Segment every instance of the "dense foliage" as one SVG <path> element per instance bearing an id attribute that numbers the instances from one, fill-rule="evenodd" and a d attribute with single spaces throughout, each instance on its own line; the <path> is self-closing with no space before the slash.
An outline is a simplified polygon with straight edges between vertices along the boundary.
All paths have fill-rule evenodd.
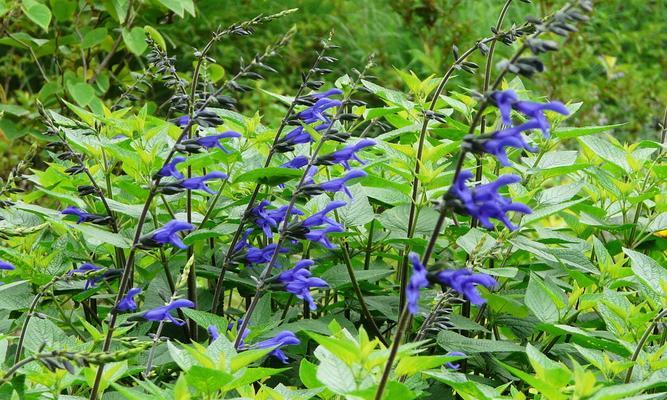
<path id="1" fill-rule="evenodd" d="M 287 2 L 283 11 L 268 3 L 260 13 L 220 24 L 216 16 L 233 17 L 215 1 L 167 0 L 144 1 L 0 0 L 2 68 L 6 72 L 0 129 L 12 142 L 7 178 L 0 185 L 0 399 L 416 399 L 660 399 L 666 396 L 667 214 L 665 199 L 667 115 L 656 109 L 664 82 L 644 82 L 645 74 L 660 73 L 665 52 L 653 51 L 642 70 L 616 71 L 614 61 L 604 57 L 610 80 L 619 72 L 636 73 L 640 96 L 650 99 L 636 119 L 590 123 L 600 115 L 617 117 L 638 105 L 620 86 L 606 89 L 577 55 L 600 49 L 611 27 L 602 27 L 591 2 L 443 2 L 457 12 L 447 15 L 436 2 L 368 2 L 357 9 L 345 1 L 327 2 Z M 369 50 L 354 29 L 384 31 L 386 41 Z M 658 23 L 642 25 L 659 42 L 665 35 Z M 483 13 L 494 27 L 473 26 L 475 12 Z M 397 17 L 415 30 L 399 35 L 394 28 Z M 421 54 L 404 44 L 420 37 L 424 44 Z M 649 132 L 648 116 L 660 115 L 656 130 Z M 386 19 L 368 18 L 370 9 L 384 10 Z M 618 43 L 639 41 L 624 32 Z M 627 102 L 608 105 L 615 95 Z"/>

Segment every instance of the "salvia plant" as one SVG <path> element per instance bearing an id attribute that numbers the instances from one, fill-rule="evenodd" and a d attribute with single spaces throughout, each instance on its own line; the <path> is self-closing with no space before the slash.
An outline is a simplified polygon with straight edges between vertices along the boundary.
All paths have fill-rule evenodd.
<path id="1" fill-rule="evenodd" d="M 616 126 L 573 127 L 568 121 L 586 99 L 548 99 L 523 85 L 546 69 L 542 53 L 558 51 L 594 15 L 590 0 L 571 1 L 550 16 L 507 22 L 511 8 L 531 7 L 530 2 L 505 0 L 490 35 L 451 51 L 453 60 L 441 76 L 422 77 L 399 70 L 407 90 L 387 89 L 373 73 L 373 55 L 353 66 L 339 66 L 334 31 L 306 56 L 313 61 L 282 94 L 262 89 L 260 82 L 299 33 L 292 27 L 247 62 L 213 59 L 216 43 L 251 40 L 254 32 L 299 10 L 287 10 L 220 27 L 193 54 L 192 69 L 183 69 L 156 28 L 140 31 L 143 63 L 117 91 L 83 104 L 76 95 L 58 97 L 59 106 L 37 103 L 42 141 L 11 172 L 0 188 L 0 327 L 0 398 L 7 399 L 505 399 L 661 399 L 667 392 L 666 296 L 665 115 L 658 138 L 623 144 L 607 133 Z M 258 90 L 284 113 L 274 121 L 241 102 L 248 92 Z M 36 22 L 51 10 L 39 1 L 24 2 L 25 11 Z M 458 74 L 478 75 L 479 86 L 467 88 L 455 84 Z M 171 9 L 195 13 L 192 1 L 161 2 Z M 220 62 L 228 66 L 224 76 L 213 80 Z M 85 67 L 102 74 L 106 61 Z M 508 59 L 496 57 L 499 46 L 507 47 Z M 333 68 L 349 68 L 343 76 L 332 76 Z"/>

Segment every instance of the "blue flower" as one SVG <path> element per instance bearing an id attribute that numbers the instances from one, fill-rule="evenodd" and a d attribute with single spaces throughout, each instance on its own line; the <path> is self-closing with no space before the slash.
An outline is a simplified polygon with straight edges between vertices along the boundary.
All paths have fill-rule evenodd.
<path id="1" fill-rule="evenodd" d="M 523 131 L 540 128 L 539 122 L 535 120 L 530 120 L 516 127 L 512 127 L 502 130 L 496 132 L 486 139 L 482 139 L 484 151 L 497 157 L 501 164 L 505 166 L 511 165 L 506 152 L 505 148 L 508 147 L 522 148 L 534 153 L 538 150 L 526 143 L 521 134 Z"/>
<path id="2" fill-rule="evenodd" d="M 185 161 L 185 157 L 175 157 L 168 163 L 163 166 L 156 174 L 157 177 L 173 177 L 177 179 L 183 179 L 185 176 L 176 169 L 176 165 Z"/>
<path id="3" fill-rule="evenodd" d="M 200 137 L 201 138 L 192 139 L 193 142 L 198 144 L 203 147 L 209 149 L 213 147 L 217 147 L 226 153 L 229 153 L 230 151 L 221 145 L 219 141 L 222 139 L 231 138 L 237 138 L 242 136 L 238 132 L 232 131 L 227 131 L 220 134 Z"/>
<path id="4" fill-rule="evenodd" d="M 325 215 L 330 212 L 347 204 L 347 203 L 343 201 L 332 201 L 321 210 L 313 214 L 305 219 L 299 223 L 300 226 L 308 228 L 320 226 L 326 224 L 337 226 L 341 226 L 335 220 L 330 218 Z"/>
<path id="5" fill-rule="evenodd" d="M 68 271 L 67 276 L 72 276 L 75 274 L 82 274 L 84 275 L 93 272 L 99 271 L 104 268 L 97 266 L 90 263 L 84 263 L 79 267 Z M 84 290 L 88 289 L 95 286 L 103 277 L 101 276 L 97 276 L 87 280 L 84 286 Z"/>
<path id="6" fill-rule="evenodd" d="M 538 126 L 542 131 L 545 137 L 549 137 L 549 131 L 550 125 L 544 113 L 545 109 L 565 115 L 569 115 L 569 111 L 563 103 L 556 101 L 545 103 L 541 103 L 519 100 L 515 92 L 511 90 L 493 92 L 491 98 L 500 111 L 503 124 L 508 126 L 512 126 L 511 115 L 511 110 L 514 109 L 537 122 Z"/>
<path id="7" fill-rule="evenodd" d="M 302 126 L 298 126 L 283 137 L 277 142 L 275 147 L 277 151 L 282 153 L 286 152 L 293 151 L 297 144 L 301 144 L 310 143 L 314 141 L 313 137 Z M 322 123 L 312 128 L 318 132 L 323 131 L 329 128 L 330 123 Z"/>
<path id="8" fill-rule="evenodd" d="M 263 248 L 249 247 L 246 255 L 246 259 L 249 263 L 256 264 L 266 263 L 270 261 L 276 249 L 277 244 L 273 243 L 275 244 L 270 244 Z M 289 251 L 285 248 L 280 248 L 278 253 L 286 253 Z"/>
<path id="9" fill-rule="evenodd" d="M 512 107 L 515 102 L 519 100 L 516 94 L 513 90 L 507 90 L 505 91 L 498 91 L 491 94 L 491 98 L 494 102 L 496 106 L 500 111 L 503 124 L 510 126 L 512 125 L 511 114 Z"/>
<path id="10" fill-rule="evenodd" d="M 142 289 L 138 288 L 131 288 L 126 294 L 119 302 L 116 307 L 117 310 L 122 312 L 129 311 L 134 311 L 137 309 L 137 305 L 134 299 L 134 297 L 142 292 Z"/>
<path id="11" fill-rule="evenodd" d="M 301 112 L 297 114 L 297 117 L 305 122 L 305 123 L 310 124 L 319 121 L 327 123 L 330 123 L 331 121 L 329 117 L 325 111 L 331 108 L 338 107 L 342 105 L 342 101 L 322 97 L 317 100 L 314 105 Z"/>
<path id="12" fill-rule="evenodd" d="M 210 337 L 211 341 L 214 341 L 218 339 L 220 335 L 215 325 L 209 325 L 207 329 L 208 332 Z"/>
<path id="13" fill-rule="evenodd" d="M 427 276 L 427 270 L 421 262 L 418 254 L 411 252 L 408 257 L 413 266 L 413 273 L 406 287 L 406 296 L 408 311 L 413 315 L 417 314 L 419 310 L 419 304 L 420 290 L 423 288 L 428 287 L 429 283 Z"/>
<path id="14" fill-rule="evenodd" d="M 77 224 L 80 224 L 84 222 L 89 222 L 102 225 L 110 222 L 112 217 L 105 215 L 100 215 L 88 213 L 74 206 L 69 206 L 61 211 L 60 213 L 66 215 L 74 215 L 78 217 Z"/>
<path id="15" fill-rule="evenodd" d="M 179 117 L 172 120 L 170 121 L 172 122 L 176 125 L 180 127 L 183 127 L 189 124 L 190 120 L 190 118 L 188 115 L 184 115 L 184 116 Z"/>
<path id="16" fill-rule="evenodd" d="M 0 270 L 15 270 L 15 266 L 10 263 L 3 260 L 0 260 Z"/>
<path id="17" fill-rule="evenodd" d="M 285 168 L 298 169 L 308 164 L 309 159 L 305 156 L 299 156 L 295 157 L 291 160 L 281 165 L 280 167 Z"/>
<path id="18" fill-rule="evenodd" d="M 315 163 L 317 165 L 325 165 L 342 164 L 346 170 L 350 170 L 349 160 L 355 160 L 362 164 L 366 164 L 362 160 L 357 157 L 356 153 L 362 149 L 376 144 L 375 140 L 367 139 L 363 139 L 355 144 L 346 146 L 346 147 L 333 153 L 318 157 Z"/>
<path id="19" fill-rule="evenodd" d="M 473 177 L 471 171 L 463 170 L 459 175 L 454 183 L 451 187 L 448 193 L 448 201 L 452 201 L 451 205 L 453 205 L 456 211 L 477 218 L 484 227 L 488 229 L 493 229 L 493 225 L 488 219 L 493 218 L 502 222 L 511 230 L 515 230 L 518 228 L 512 224 L 505 214 L 510 211 L 520 212 L 527 215 L 533 211 L 523 203 L 513 203 L 510 199 L 500 195 L 497 190 L 503 186 L 518 182 L 522 179 L 518 176 L 509 174 L 500 176 L 496 181 L 475 187 L 471 189 L 466 186 L 466 181 Z"/>
<path id="20" fill-rule="evenodd" d="M 252 346 L 259 349 L 276 348 L 269 353 L 274 356 L 284 363 L 287 364 L 289 360 L 281 349 L 282 347 L 290 345 L 296 345 L 300 344 L 300 340 L 290 331 L 282 331 L 272 338 L 257 343 Z"/>
<path id="21" fill-rule="evenodd" d="M 348 197 L 352 198 L 351 192 L 349 190 L 346 186 L 347 182 L 352 179 L 368 176 L 363 170 L 352 170 L 342 177 L 318 184 L 312 183 L 302 186 L 300 190 L 303 194 L 311 196 L 320 194 L 324 192 L 337 192 L 342 190 Z"/>
<path id="22" fill-rule="evenodd" d="M 268 238 L 272 238 L 273 236 L 272 228 L 278 228 L 278 225 L 284 220 L 288 207 L 289 206 L 283 206 L 277 209 L 269 210 L 265 208 L 271 204 L 268 200 L 263 200 L 262 202 L 251 210 L 251 215 L 253 216 L 255 224 L 260 227 Z M 299 210 L 292 207 L 291 213 L 292 215 L 296 214 L 300 215 L 304 214 Z"/>
<path id="23" fill-rule="evenodd" d="M 569 111 L 562 102 L 555 101 L 543 104 L 527 101 L 519 101 L 513 104 L 513 106 L 516 110 L 533 119 L 539 123 L 539 128 L 542 130 L 544 137 L 549 137 L 549 131 L 550 125 L 544 113 L 545 109 L 551 111 L 564 115 L 569 115 Z"/>
<path id="24" fill-rule="evenodd" d="M 170 312 L 179 308 L 192 308 L 195 306 L 193 302 L 189 300 L 185 299 L 178 299 L 180 300 L 175 300 L 164 306 L 158 307 L 148 311 L 141 315 L 143 318 L 149 321 L 153 321 L 157 322 L 166 321 L 174 323 L 176 325 L 181 326 L 185 324 L 185 321 L 175 318 L 170 314 Z"/>
<path id="25" fill-rule="evenodd" d="M 250 329 L 246 328 L 241 336 L 241 338 L 238 343 L 237 350 L 241 350 L 246 348 L 245 342 L 244 341 L 246 337 L 251 333 Z M 228 332 L 233 330 L 234 326 L 235 325 L 236 325 L 237 335 L 239 334 L 238 332 L 243 324 L 244 319 L 243 318 L 239 318 L 236 322 L 237 323 L 230 322 L 228 323 L 227 330 Z"/>
<path id="26" fill-rule="evenodd" d="M 176 220 L 172 220 L 163 226 L 144 237 L 141 241 L 146 247 L 158 247 L 168 243 L 185 250 L 187 247 L 182 241 L 178 234 L 179 232 L 184 231 L 192 230 L 195 228 L 192 224 L 185 222 Z"/>
<path id="27" fill-rule="evenodd" d="M 252 228 L 248 228 L 250 229 L 246 229 L 242 235 L 241 239 L 235 244 L 233 254 L 235 254 L 241 251 L 249 246 L 248 239 L 249 235 L 255 230 Z"/>
<path id="28" fill-rule="evenodd" d="M 214 171 L 206 174 L 206 175 L 183 180 L 179 184 L 181 187 L 192 190 L 202 190 L 210 194 L 216 194 L 216 192 L 207 187 L 205 183 L 206 181 L 214 179 L 225 179 L 229 176 L 223 173 L 218 171 Z"/>
<path id="29" fill-rule="evenodd" d="M 278 280 L 283 284 L 286 291 L 293 294 L 298 298 L 304 300 L 308 303 L 311 310 L 316 310 L 316 305 L 312 296 L 310 293 L 310 289 L 316 287 L 328 287 L 328 284 L 323 280 L 319 278 L 313 277 L 308 268 L 314 264 L 314 261 L 305 259 L 297 263 L 293 269 L 282 272 L 278 277 Z"/>
<path id="30" fill-rule="evenodd" d="M 451 288 L 462 295 L 469 300 L 471 304 L 478 305 L 484 304 L 485 300 L 481 297 L 476 288 L 477 285 L 481 285 L 489 289 L 496 287 L 497 283 L 495 279 L 489 275 L 481 273 L 476 274 L 467 269 L 460 269 L 456 270 L 443 270 L 435 275 L 435 279 L 438 283 Z"/>
<path id="31" fill-rule="evenodd" d="M 353 198 L 346 186 L 347 182 L 352 179 L 366 177 L 367 173 L 361 170 L 351 170 L 348 174 L 341 178 L 335 179 L 319 184 L 320 188 L 327 192 L 336 192 L 342 190 L 348 197 Z"/>
<path id="32" fill-rule="evenodd" d="M 305 234 L 305 238 L 313 242 L 317 242 L 321 244 L 327 248 L 334 248 L 334 246 L 329 240 L 326 235 L 333 232 L 343 232 L 344 230 L 341 226 L 337 225 L 330 225 L 323 229 L 315 230 L 310 230 Z"/>
<path id="33" fill-rule="evenodd" d="M 321 93 L 314 93 L 310 95 L 312 97 L 316 99 L 319 99 L 332 96 L 335 95 L 339 95 L 344 94 L 342 90 L 335 88 L 333 88 Z"/>
<path id="34" fill-rule="evenodd" d="M 446 356 L 455 356 L 466 357 L 466 354 L 461 352 L 453 351 L 446 353 Z M 460 367 L 460 365 L 459 364 L 455 364 L 451 362 L 447 362 L 445 365 L 449 368 L 454 370 L 458 370 Z"/>

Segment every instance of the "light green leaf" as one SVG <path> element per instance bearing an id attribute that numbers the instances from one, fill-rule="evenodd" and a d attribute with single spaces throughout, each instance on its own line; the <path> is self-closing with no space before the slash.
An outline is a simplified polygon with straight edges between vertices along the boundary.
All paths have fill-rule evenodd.
<path id="1" fill-rule="evenodd" d="M 48 32 L 48 27 L 49 27 L 52 16 L 50 9 L 45 5 L 40 3 L 35 0 L 23 0 L 22 7 L 23 10 L 26 15 L 31 20 L 39 26 L 45 31 Z"/>
<path id="2" fill-rule="evenodd" d="M 125 44 L 128 49 L 135 55 L 140 56 L 146 50 L 148 46 L 146 42 L 146 34 L 143 28 L 136 27 L 129 31 L 124 28 L 122 31 L 122 36 Z"/>
<path id="3" fill-rule="evenodd" d="M 555 294 L 551 293 L 548 288 L 537 275 L 532 274 L 525 293 L 524 302 L 526 305 L 540 321 L 548 323 L 556 323 L 559 319 L 559 312 L 558 307 L 554 301 Z"/>
<path id="4" fill-rule="evenodd" d="M 663 289 L 663 285 L 667 283 L 667 269 L 661 266 L 653 259 L 639 252 L 627 248 L 623 248 L 624 253 L 630 257 L 631 261 L 631 267 L 633 272 L 644 285 L 663 297 L 666 295 Z"/>
<path id="5" fill-rule="evenodd" d="M 521 346 L 512 342 L 500 340 L 477 339 L 469 338 L 452 331 L 446 330 L 442 330 L 437 337 L 437 343 L 446 350 L 462 352 L 466 354 L 481 353 L 514 352 L 523 352 L 526 350 Z"/>

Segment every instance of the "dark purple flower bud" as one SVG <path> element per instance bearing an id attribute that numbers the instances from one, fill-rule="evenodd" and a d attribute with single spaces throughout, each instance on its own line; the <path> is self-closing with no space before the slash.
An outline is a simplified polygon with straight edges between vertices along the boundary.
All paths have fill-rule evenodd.
<path id="1" fill-rule="evenodd" d="M 102 225 L 108 224 L 111 220 L 111 217 L 107 215 L 100 215 L 88 213 L 78 208 L 73 206 L 69 206 L 61 211 L 61 214 L 68 215 L 74 215 L 78 217 L 77 225 L 85 222 L 90 222 L 95 224 Z"/>
<path id="2" fill-rule="evenodd" d="M 15 266 L 10 263 L 3 260 L 0 260 L 0 270 L 15 270 Z"/>
<path id="3" fill-rule="evenodd" d="M 160 322 L 162 321 L 171 322 L 176 325 L 181 326 L 185 324 L 185 321 L 174 317 L 169 313 L 172 311 L 181 308 L 192 308 L 195 306 L 193 302 L 189 300 L 185 299 L 178 299 L 180 300 L 175 300 L 164 306 L 158 307 L 148 311 L 141 316 L 148 321 Z"/>
<path id="4" fill-rule="evenodd" d="M 519 203 L 513 203 L 510 199 L 503 196 L 498 193 L 498 189 L 503 186 L 513 183 L 519 182 L 521 178 L 515 175 L 503 175 L 493 182 L 475 187 L 471 189 L 466 186 L 466 181 L 473 177 L 470 171 L 463 170 L 459 175 L 454 183 L 450 188 L 447 197 L 448 204 L 453 207 L 456 212 L 469 215 L 478 219 L 483 226 L 488 229 L 493 229 L 493 225 L 488 219 L 493 218 L 502 222 L 511 230 L 518 229 L 509 220 L 505 214 L 509 211 L 513 211 L 528 214 L 532 212 L 530 208 L 523 204 Z"/>
<path id="5" fill-rule="evenodd" d="M 346 170 L 350 170 L 349 160 L 356 160 L 362 164 L 366 164 L 362 160 L 357 157 L 356 152 L 357 152 L 366 147 L 372 146 L 376 144 L 375 140 L 367 139 L 363 139 L 355 144 L 344 147 L 344 148 L 333 153 L 318 157 L 315 161 L 315 165 L 325 165 L 342 164 Z"/>
<path id="6" fill-rule="evenodd" d="M 489 275 L 481 273 L 476 274 L 467 269 L 461 269 L 457 270 L 443 270 L 435 275 L 435 279 L 438 283 L 451 288 L 470 301 L 471 304 L 478 305 L 485 303 L 485 301 L 478 292 L 476 286 L 481 285 L 489 289 L 495 288 L 497 284 L 496 280 Z"/>
<path id="7" fill-rule="evenodd" d="M 289 361 L 287 357 L 281 349 L 282 347 L 290 345 L 296 345 L 300 344 L 300 340 L 290 331 L 282 331 L 272 338 L 256 343 L 253 347 L 260 349 L 276 348 L 269 353 L 275 357 L 285 364 Z"/>
<path id="8" fill-rule="evenodd" d="M 121 312 L 134 311 L 137 309 L 137 305 L 134 299 L 134 297 L 142 292 L 142 289 L 138 288 L 131 288 L 126 294 L 119 302 L 116 307 L 116 311 L 117 310 Z"/>
<path id="9" fill-rule="evenodd" d="M 218 339 L 220 335 L 215 325 L 209 325 L 207 329 L 208 332 L 210 337 L 211 341 L 214 341 Z"/>
<path id="10" fill-rule="evenodd" d="M 545 109 L 551 111 L 564 115 L 569 115 L 569 111 L 563 103 L 556 101 L 542 104 L 528 101 L 519 101 L 513 104 L 514 109 L 533 119 L 539 123 L 539 128 L 542 130 L 544 137 L 549 137 L 549 130 L 550 126 L 549 122 L 544 114 Z"/>
<path id="11" fill-rule="evenodd" d="M 446 356 L 466 357 L 466 354 L 461 352 L 454 351 L 446 353 Z M 460 367 L 460 365 L 449 362 L 448 361 L 445 365 L 446 367 L 454 370 L 458 370 Z"/>
<path id="12" fill-rule="evenodd" d="M 308 268 L 314 264 L 313 260 L 305 259 L 298 262 L 293 269 L 285 271 L 278 275 L 278 280 L 283 284 L 286 291 L 293 294 L 298 298 L 304 300 L 308 303 L 311 310 L 316 310 L 316 305 L 312 296 L 310 293 L 311 288 L 321 288 L 328 287 L 328 284 L 323 280 L 319 278 L 313 277 Z"/>
<path id="13" fill-rule="evenodd" d="M 210 194 L 216 194 L 216 192 L 207 187 L 205 183 L 206 181 L 214 179 L 225 179 L 229 176 L 223 173 L 218 171 L 214 171 L 200 177 L 195 177 L 188 179 L 179 182 L 179 186 L 187 189 L 194 190 L 202 190 Z"/>
<path id="14" fill-rule="evenodd" d="M 185 222 L 176 220 L 172 220 L 160 228 L 147 235 L 141 239 L 141 243 L 145 248 L 159 247 L 165 244 L 169 243 L 181 249 L 186 249 L 187 247 L 182 241 L 178 234 L 181 231 L 193 230 L 195 228 L 192 224 Z"/>
<path id="15" fill-rule="evenodd" d="M 249 247 L 246 255 L 246 259 L 249 263 L 256 264 L 266 263 L 270 261 L 273 255 L 276 250 L 277 244 L 273 243 L 275 244 L 270 244 L 263 248 Z M 280 253 L 287 253 L 288 249 L 282 247 L 277 251 Z"/>
<path id="16" fill-rule="evenodd" d="M 417 314 L 419 310 L 419 304 L 420 290 L 423 288 L 428 287 L 429 283 L 427 276 L 427 270 L 421 262 L 417 253 L 411 252 L 408 257 L 413 266 L 413 273 L 406 287 L 406 298 L 408 311 L 413 315 Z"/>
<path id="17" fill-rule="evenodd" d="M 185 157 L 175 157 L 168 163 L 163 166 L 155 175 L 155 177 L 172 177 L 178 179 L 183 179 L 185 176 L 176 169 L 176 165 L 185 161 Z"/>

